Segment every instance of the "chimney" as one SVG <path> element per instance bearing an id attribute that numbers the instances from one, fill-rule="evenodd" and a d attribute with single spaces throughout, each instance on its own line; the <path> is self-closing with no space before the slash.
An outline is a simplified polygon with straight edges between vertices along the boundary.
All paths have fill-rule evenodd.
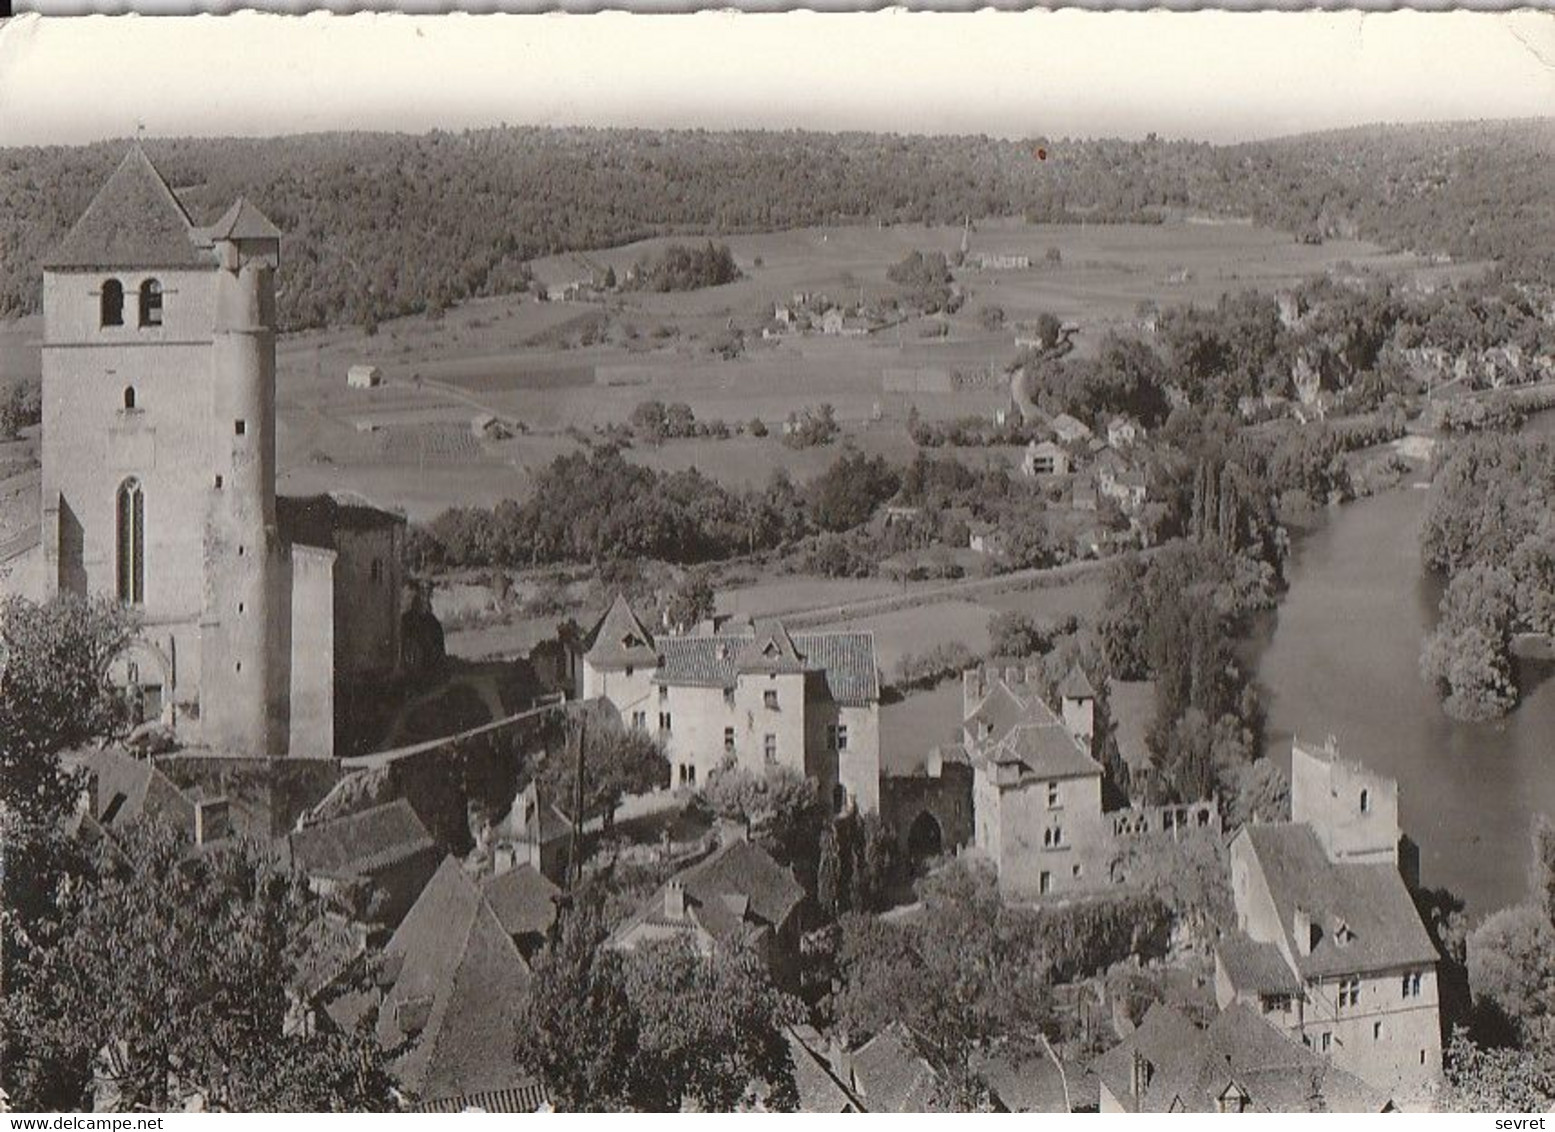
<path id="1" fill-rule="evenodd" d="M 1310 916 L 1304 909 L 1297 907 L 1293 914 L 1293 934 L 1295 938 L 1295 945 L 1298 953 L 1304 956 L 1311 954 L 1317 938 L 1317 929 Z"/>
<path id="2" fill-rule="evenodd" d="M 664 913 L 667 919 L 680 920 L 685 918 L 685 893 L 680 880 L 672 879 L 666 884 L 664 899 Z"/>
<path id="3" fill-rule="evenodd" d="M 231 827 L 228 800 L 224 797 L 195 801 L 195 841 L 197 845 L 205 845 L 228 837 L 231 833 Z"/>
<path id="4" fill-rule="evenodd" d="M 1130 1094 L 1137 1099 L 1142 1097 L 1144 1092 L 1149 1086 L 1153 1071 L 1151 1063 L 1140 1053 L 1136 1050 L 1133 1054 L 1130 1078 Z"/>

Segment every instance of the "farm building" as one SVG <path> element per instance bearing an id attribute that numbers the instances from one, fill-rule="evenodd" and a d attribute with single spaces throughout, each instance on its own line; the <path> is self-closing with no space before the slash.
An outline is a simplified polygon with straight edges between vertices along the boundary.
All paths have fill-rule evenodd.
<path id="1" fill-rule="evenodd" d="M 1070 459 L 1067 451 L 1053 441 L 1031 442 L 1026 451 L 1022 465 L 1023 474 L 1031 478 L 1053 475 L 1067 475 L 1070 470 Z"/>
<path id="2" fill-rule="evenodd" d="M 382 384 L 382 373 L 380 368 L 374 365 L 364 364 L 350 366 L 347 376 L 347 384 L 350 389 L 366 389 L 378 387 Z"/>
<path id="3" fill-rule="evenodd" d="M 1061 413 L 1052 419 L 1051 427 L 1059 440 L 1065 443 L 1072 443 L 1088 439 L 1092 436 L 1091 429 L 1082 422 L 1067 413 Z"/>

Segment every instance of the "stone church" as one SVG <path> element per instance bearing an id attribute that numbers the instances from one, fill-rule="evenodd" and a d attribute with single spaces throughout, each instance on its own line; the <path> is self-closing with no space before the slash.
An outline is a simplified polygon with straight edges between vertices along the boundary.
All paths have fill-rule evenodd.
<path id="1" fill-rule="evenodd" d="M 337 705 L 355 689 L 400 673 L 403 517 L 344 496 L 276 497 L 276 283 L 282 234 L 252 204 L 239 199 L 212 225 L 198 227 L 137 143 L 91 202 L 44 267 L 40 543 L 26 569 L 11 576 L 40 599 L 62 592 L 111 595 L 135 612 L 141 631 L 116 670 L 144 717 L 171 725 L 185 744 L 231 755 L 329 757 L 335 753 Z"/>

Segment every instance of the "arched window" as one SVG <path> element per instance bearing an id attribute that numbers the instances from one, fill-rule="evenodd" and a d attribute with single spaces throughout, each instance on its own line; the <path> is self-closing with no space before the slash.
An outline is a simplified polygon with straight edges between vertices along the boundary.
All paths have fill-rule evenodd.
<path id="1" fill-rule="evenodd" d="M 116 279 L 109 279 L 102 284 L 100 295 L 100 324 L 105 327 L 110 326 L 119 326 L 123 324 L 124 293 L 122 284 Z"/>
<path id="2" fill-rule="evenodd" d="M 139 292 L 139 326 L 144 327 L 162 326 L 162 288 L 156 279 L 148 279 L 141 284 Z"/>
<path id="3" fill-rule="evenodd" d="M 134 410 L 136 407 L 136 389 L 132 386 L 126 386 L 123 393 L 123 405 L 126 410 Z"/>
<path id="4" fill-rule="evenodd" d="M 1365 813 L 1369 812 L 1370 806 L 1369 791 L 1366 789 L 1361 789 L 1359 797 L 1359 808 L 1361 813 Z"/>
<path id="5" fill-rule="evenodd" d="M 117 589 L 119 601 L 126 604 L 138 605 L 144 602 L 144 494 L 138 480 L 128 479 L 118 489 L 116 512 L 117 516 Z"/>

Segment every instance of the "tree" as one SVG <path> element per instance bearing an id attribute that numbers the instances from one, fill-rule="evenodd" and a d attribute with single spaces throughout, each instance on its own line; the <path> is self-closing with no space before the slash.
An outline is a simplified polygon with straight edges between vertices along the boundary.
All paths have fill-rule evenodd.
<path id="1" fill-rule="evenodd" d="M 609 1111 L 633 1107 L 642 1088 L 636 1011 L 626 991 L 621 952 L 604 947 L 609 933 L 597 899 L 586 891 L 571 908 L 563 910 L 551 938 L 535 957 L 531 987 L 516 1036 L 516 1060 L 545 1081 L 557 1108 L 562 1111 Z"/>
<path id="2" fill-rule="evenodd" d="M 88 600 L 64 594 L 40 605 L 13 596 L 0 604 L 0 807 L 30 825 L 50 824 L 62 818 L 74 808 L 77 786 L 58 763 L 57 752 L 113 733 L 126 722 L 125 704 L 109 681 L 109 666 L 131 639 L 133 625 L 121 606 L 106 599 Z"/>
<path id="3" fill-rule="evenodd" d="M 815 782 L 786 767 L 775 767 L 758 776 L 730 761 L 711 774 L 700 795 L 719 818 L 738 823 L 779 861 L 784 864 L 813 863 L 825 814 L 818 795 Z"/>
<path id="4" fill-rule="evenodd" d="M 863 524 L 873 515 L 877 507 L 894 495 L 900 485 L 897 475 L 882 457 L 869 457 L 856 450 L 849 450 L 842 455 L 823 473 L 812 482 L 809 488 L 809 514 L 815 525 L 824 531 L 843 532 Z"/>
<path id="5" fill-rule="evenodd" d="M 835 916 L 841 911 L 845 897 L 843 870 L 838 834 L 835 823 L 828 823 L 823 830 L 820 845 L 817 870 L 816 903 L 826 916 Z"/>
<path id="6" fill-rule="evenodd" d="M 1491 1007 L 1511 1023 L 1523 1044 L 1555 1052 L 1555 958 L 1555 927 L 1539 907 L 1529 904 L 1508 907 L 1491 915 L 1469 935 L 1467 969 L 1477 1002 Z"/>
<path id="7" fill-rule="evenodd" d="M 1161 901 L 1183 925 L 1201 939 L 1211 938 L 1217 929 L 1228 929 L 1236 922 L 1229 882 L 1229 867 L 1226 850 L 1218 838 L 1211 836 L 1175 837 L 1156 833 L 1132 838 L 1122 844 L 1115 865 L 1127 882 Z"/>
<path id="8" fill-rule="evenodd" d="M 1442 1108 L 1446 1111 L 1479 1113 L 1496 1112 L 1546 1112 L 1555 1102 L 1555 1065 L 1547 1055 L 1511 1048 L 1479 1048 L 1462 1027 L 1454 1027 L 1444 1060 L 1448 1087 Z"/>
<path id="9" fill-rule="evenodd" d="M 615 721 L 592 717 L 584 729 L 584 818 L 602 817 L 607 828 L 612 825 L 615 812 L 625 797 L 663 788 L 669 784 L 669 761 L 657 740 L 641 730 L 625 728 Z M 566 753 L 553 753 L 541 761 L 538 776 L 544 795 L 570 815 L 575 805 L 577 769 L 574 750 L 569 743 Z"/>
<path id="10" fill-rule="evenodd" d="M 666 609 L 666 615 L 671 625 L 679 632 L 685 632 L 714 614 L 716 601 L 711 575 L 704 569 L 691 569 L 683 574 L 670 594 Z"/>
<path id="11" fill-rule="evenodd" d="M 625 957 L 624 976 L 625 992 L 638 1018 L 637 1049 L 652 1073 L 644 1075 L 638 1100 L 656 1102 L 639 1106 L 670 1111 L 691 1105 L 703 1111 L 727 1112 L 756 1099 L 769 1109 L 793 1110 L 799 1101 L 784 1027 L 803 1020 L 802 1004 L 774 988 L 760 959 L 746 948 L 718 948 L 705 957 L 686 939 L 649 944 Z"/>
<path id="12" fill-rule="evenodd" d="M 11 1048 L 11 1080 L 26 1108 L 77 1107 L 100 1051 L 120 1108 L 165 1111 L 198 1094 L 215 1110 L 374 1110 L 394 1107 L 383 1053 L 370 1033 L 310 1033 L 289 1026 L 287 988 L 297 984 L 311 931 L 323 910 L 300 879 L 277 871 L 255 848 L 242 843 L 193 854 L 179 833 L 145 822 L 98 843 L 90 876 L 62 891 L 56 916 L 32 935 L 24 957 L 30 975 L 21 989 L 9 985 L 1 1008 L 7 1032 L 27 1034 L 28 1042 Z"/>

